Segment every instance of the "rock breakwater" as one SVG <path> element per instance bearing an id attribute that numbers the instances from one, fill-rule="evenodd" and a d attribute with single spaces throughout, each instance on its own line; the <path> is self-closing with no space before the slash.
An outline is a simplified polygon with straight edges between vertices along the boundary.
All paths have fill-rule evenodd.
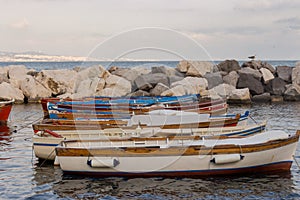
<path id="1" fill-rule="evenodd" d="M 153 66 L 149 68 L 142 67 L 122 68 L 115 66 L 106 69 L 100 65 L 92 66 L 83 68 L 77 67 L 72 70 L 68 69 L 48 70 L 37 71 L 29 69 L 22 65 L 12 65 L 4 67 L 0 67 L 0 99 L 9 99 L 14 98 L 17 103 L 37 102 L 42 98 L 50 97 L 71 98 L 79 98 L 89 96 L 177 96 L 189 94 L 197 94 L 214 99 L 223 98 L 232 103 L 268 102 L 275 101 L 300 101 L 300 63 L 298 62 L 295 67 L 281 66 L 273 66 L 265 62 L 253 60 L 244 63 L 240 66 L 236 60 L 226 60 L 216 65 L 211 62 L 183 60 L 179 62 L 176 68 L 161 66 Z"/>

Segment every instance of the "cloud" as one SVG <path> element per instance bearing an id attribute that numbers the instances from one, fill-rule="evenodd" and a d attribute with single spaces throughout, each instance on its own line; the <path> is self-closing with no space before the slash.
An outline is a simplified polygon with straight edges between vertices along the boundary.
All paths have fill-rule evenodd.
<path id="1" fill-rule="evenodd" d="M 283 18 L 275 21 L 274 23 L 279 24 L 281 24 L 292 30 L 300 30 L 300 18 L 296 17 L 292 17 L 288 18 Z"/>
<path id="2" fill-rule="evenodd" d="M 239 1 L 236 4 L 234 8 L 237 10 L 246 11 L 272 11 L 270 12 L 277 11 L 282 11 L 290 9 L 298 9 L 299 11 L 300 5 L 300 1 L 296 0 L 254 0 L 250 1 Z"/>
<path id="3" fill-rule="evenodd" d="M 22 19 L 17 21 L 16 21 L 10 24 L 9 26 L 14 29 L 26 29 L 29 25 L 29 23 L 27 19 L 25 18 Z"/>

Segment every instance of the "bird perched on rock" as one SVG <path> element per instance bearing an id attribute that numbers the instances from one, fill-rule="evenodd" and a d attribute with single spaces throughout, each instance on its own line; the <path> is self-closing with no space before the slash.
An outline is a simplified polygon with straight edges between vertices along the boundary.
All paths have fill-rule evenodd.
<path id="1" fill-rule="evenodd" d="M 255 55 L 250 56 L 248 58 L 252 60 L 256 59 L 255 58 Z"/>

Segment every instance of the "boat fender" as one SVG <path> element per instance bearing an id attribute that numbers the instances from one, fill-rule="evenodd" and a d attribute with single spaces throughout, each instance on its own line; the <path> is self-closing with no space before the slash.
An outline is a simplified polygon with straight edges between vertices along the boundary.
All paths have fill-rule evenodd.
<path id="1" fill-rule="evenodd" d="M 209 161 L 215 164 L 225 164 L 230 163 L 237 162 L 241 160 L 243 160 L 244 156 L 239 154 L 226 154 L 222 155 L 216 155 Z"/>
<path id="2" fill-rule="evenodd" d="M 46 129 L 43 131 L 53 136 L 54 137 L 59 138 L 63 138 L 63 136 L 53 131 Z"/>
<path id="3" fill-rule="evenodd" d="M 111 168 L 115 167 L 120 164 L 119 160 L 116 158 L 96 158 L 88 160 L 87 161 L 87 165 L 88 165 L 93 168 Z"/>

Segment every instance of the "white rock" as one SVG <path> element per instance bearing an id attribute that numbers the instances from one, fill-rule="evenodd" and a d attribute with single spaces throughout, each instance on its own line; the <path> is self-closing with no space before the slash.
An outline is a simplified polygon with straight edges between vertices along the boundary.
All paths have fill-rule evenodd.
<path id="1" fill-rule="evenodd" d="M 12 65 L 8 67 L 8 75 L 10 84 L 16 88 L 20 88 L 20 85 L 22 81 L 23 81 L 29 70 L 23 65 Z"/>
<path id="2" fill-rule="evenodd" d="M 51 91 L 54 95 L 58 95 L 66 93 L 73 93 L 74 89 L 75 81 L 77 77 L 77 72 L 73 70 L 63 69 L 59 69 L 61 70 L 43 70 L 39 72 L 36 78 L 36 80 Z"/>
<path id="3" fill-rule="evenodd" d="M 139 76 L 146 74 L 149 74 L 151 71 L 151 69 L 147 69 L 147 68 L 140 66 L 136 66 L 138 67 L 133 67 L 128 70 L 123 74 L 121 76 L 126 79 L 132 82 Z"/>
<path id="4" fill-rule="evenodd" d="M 299 61 L 294 69 L 293 67 L 292 74 L 292 81 L 293 85 L 297 85 L 300 86 L 300 63 Z"/>
<path id="5" fill-rule="evenodd" d="M 25 96 L 27 97 L 29 102 L 34 102 L 38 101 L 41 98 L 51 97 L 51 93 L 53 93 L 48 89 L 46 88 L 34 79 L 32 76 L 26 75 L 22 81 L 21 82 L 20 88 Z"/>
<path id="6" fill-rule="evenodd" d="M 272 75 L 271 71 L 266 68 L 261 68 L 258 70 L 262 73 L 262 77 L 263 79 L 265 84 L 267 84 L 269 81 L 274 79 L 275 78 L 273 74 Z"/>
<path id="7" fill-rule="evenodd" d="M 0 67 L 0 74 L 4 74 L 8 75 L 9 66 L 3 66 L 5 67 Z"/>
<path id="8" fill-rule="evenodd" d="M 82 90 L 82 87 L 86 87 L 85 88 L 88 86 L 82 86 L 84 84 L 88 84 L 88 82 L 91 82 L 92 79 L 97 78 L 106 78 L 110 73 L 106 70 L 100 65 L 95 65 L 97 66 L 93 66 L 83 69 L 77 73 L 76 79 L 75 80 L 74 93 L 81 93 L 77 91 L 80 90 Z M 79 88 L 80 86 L 81 85 L 81 89 Z M 83 92 L 82 95 L 84 94 Z M 88 81 L 89 79 L 90 81 Z"/>
<path id="9" fill-rule="evenodd" d="M 191 94 L 197 94 L 201 91 L 206 89 L 208 87 L 208 83 L 206 79 L 205 78 L 191 77 L 187 77 L 183 79 L 183 80 L 175 82 L 171 84 L 171 88 L 172 88 L 178 85 L 181 85 L 193 88 L 193 93 Z"/>
<path id="10" fill-rule="evenodd" d="M 158 96 L 165 91 L 169 89 L 169 87 L 161 83 L 158 83 L 150 92 L 151 95 Z"/>
<path id="11" fill-rule="evenodd" d="M 15 99 L 15 102 L 18 103 L 23 103 L 24 101 L 24 96 L 21 90 L 12 86 L 12 85 L 6 82 L 4 82 L 0 84 L 0 98 L 3 99 L 9 100 L 11 99 Z"/>
<path id="12" fill-rule="evenodd" d="M 231 71 L 228 75 L 224 76 L 223 79 L 224 83 L 230 84 L 231 85 L 235 87 L 236 87 L 239 77 L 238 73 L 235 71 Z"/>
<path id="13" fill-rule="evenodd" d="M 212 62 L 202 61 L 189 61 L 189 65 L 188 69 L 186 73 L 186 75 L 190 76 L 203 77 L 206 73 L 213 72 L 214 64 Z"/>
<path id="14" fill-rule="evenodd" d="M 187 87 L 185 87 L 182 85 L 178 85 L 174 87 L 161 93 L 161 96 L 179 96 L 186 95 L 187 93 Z"/>
<path id="15" fill-rule="evenodd" d="M 233 90 L 235 90 L 237 89 L 233 86 L 228 84 L 221 84 L 213 88 L 208 91 L 210 95 L 211 97 L 211 95 L 215 95 L 219 96 L 223 98 L 227 98 L 231 95 Z"/>
<path id="16" fill-rule="evenodd" d="M 131 93 L 131 85 L 130 81 L 129 81 L 124 78 L 115 75 L 111 75 L 107 77 L 106 82 L 105 88 L 99 93 L 101 95 L 106 94 L 103 96 L 124 96 L 130 93 Z M 109 94 L 110 93 L 112 94 Z"/>
<path id="17" fill-rule="evenodd" d="M 228 99 L 232 101 L 239 102 L 250 102 L 251 100 L 250 96 L 250 92 L 248 88 L 245 88 L 241 89 L 236 89 L 231 92 L 231 94 Z"/>
<path id="18" fill-rule="evenodd" d="M 177 68 L 180 72 L 184 72 L 184 73 L 188 71 L 189 66 L 189 62 L 187 60 L 183 60 L 179 62 L 177 66 Z"/>
<path id="19" fill-rule="evenodd" d="M 91 79 L 88 79 L 81 81 L 76 91 L 72 96 L 72 98 L 81 98 L 85 97 L 94 96 L 96 92 L 98 86 L 99 78 L 97 77 L 95 77 Z"/>

